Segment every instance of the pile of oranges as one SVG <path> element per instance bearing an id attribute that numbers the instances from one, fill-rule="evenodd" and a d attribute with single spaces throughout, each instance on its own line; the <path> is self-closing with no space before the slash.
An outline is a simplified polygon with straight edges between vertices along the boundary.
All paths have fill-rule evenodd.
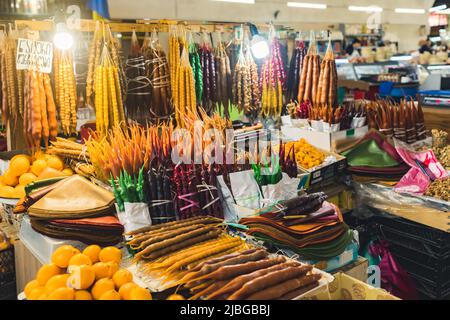
<path id="1" fill-rule="evenodd" d="M 73 174 L 72 170 L 69 168 L 65 168 L 64 163 L 58 156 L 45 154 L 41 152 L 38 152 L 32 157 L 22 154 L 14 156 L 11 160 L 9 167 L 0 178 L 0 197 L 5 198 L 21 198 L 25 196 L 25 186 L 34 181 L 60 176 L 69 176 Z"/>
<path id="2" fill-rule="evenodd" d="M 96 245 L 92 245 L 85 248 L 82 252 L 70 245 L 63 245 L 54 251 L 52 255 L 52 262 L 41 267 L 36 275 L 36 279 L 29 282 L 26 286 L 24 290 L 25 295 L 28 300 L 151 300 L 152 297 L 149 291 L 139 286 L 133 282 L 133 276 L 131 272 L 125 269 L 120 269 L 119 265 L 122 259 L 122 253 L 117 247 L 105 247 L 103 249 Z"/>

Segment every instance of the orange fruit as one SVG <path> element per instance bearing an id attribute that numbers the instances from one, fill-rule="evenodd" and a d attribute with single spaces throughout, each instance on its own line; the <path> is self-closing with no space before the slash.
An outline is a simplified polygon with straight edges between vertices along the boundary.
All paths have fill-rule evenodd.
<path id="1" fill-rule="evenodd" d="M 103 294 L 111 290 L 114 290 L 114 282 L 110 279 L 105 278 L 98 280 L 94 285 L 91 291 L 92 296 L 95 300 L 99 300 Z"/>
<path id="2" fill-rule="evenodd" d="M 130 293 L 130 300 L 152 300 L 152 297 L 150 293 L 147 289 L 140 287 L 135 287 L 137 288 L 133 288 Z"/>
<path id="3" fill-rule="evenodd" d="M 34 289 L 40 286 L 39 282 L 37 280 L 33 280 L 29 282 L 28 282 L 24 289 L 24 291 L 25 297 L 29 298 L 28 297 L 33 289 Z"/>
<path id="4" fill-rule="evenodd" d="M 166 299 L 169 300 L 185 300 L 185 298 L 181 295 L 177 294 L 173 294 L 171 295 Z"/>
<path id="5" fill-rule="evenodd" d="M 46 154 L 42 151 L 36 151 L 38 152 L 34 153 L 33 158 L 32 156 L 33 160 L 35 160 L 46 159 Z"/>
<path id="6" fill-rule="evenodd" d="M 50 294 L 48 295 L 47 300 L 74 300 L 75 296 L 75 290 L 71 288 L 63 287 L 57 289 Z"/>
<path id="7" fill-rule="evenodd" d="M 117 263 L 118 264 L 120 264 L 122 257 L 122 253 L 118 248 L 110 246 L 102 249 L 99 254 L 99 260 L 102 262 L 108 262 L 113 261 Z"/>
<path id="8" fill-rule="evenodd" d="M 73 170 L 69 168 L 66 168 L 62 170 L 62 172 L 64 175 L 71 176 L 74 174 Z"/>
<path id="9" fill-rule="evenodd" d="M 76 265 L 72 265 L 67 269 L 70 274 L 69 283 L 69 287 L 80 290 L 88 289 L 95 281 L 95 271 L 93 266 L 87 265 L 82 265 L 80 266 Z"/>
<path id="10" fill-rule="evenodd" d="M 78 265 L 78 266 L 85 265 L 92 265 L 92 263 L 90 259 L 87 255 L 80 253 L 78 253 L 71 257 L 69 261 L 69 266 Z"/>
<path id="11" fill-rule="evenodd" d="M 18 177 L 25 173 L 29 171 L 30 166 L 30 162 L 28 158 L 24 157 L 16 157 L 10 161 L 9 171 L 10 171 L 12 175 Z"/>
<path id="12" fill-rule="evenodd" d="M 88 291 L 84 290 L 79 290 L 75 292 L 75 300 L 93 300 L 92 296 Z"/>
<path id="13" fill-rule="evenodd" d="M 69 262 L 71 258 L 75 255 L 80 253 L 80 251 L 72 246 L 70 245 L 65 245 L 58 247 L 53 253 L 51 259 L 51 261 L 59 267 L 62 268 L 66 268 L 69 266 Z"/>
<path id="14" fill-rule="evenodd" d="M 58 156 L 54 155 L 50 155 L 47 159 L 47 163 L 48 167 L 61 171 L 64 169 L 64 162 Z"/>
<path id="15" fill-rule="evenodd" d="M 17 185 L 14 189 L 14 198 L 22 198 L 26 196 L 25 187 L 26 186 L 21 185 Z"/>
<path id="16" fill-rule="evenodd" d="M 125 284 L 133 281 L 133 276 L 131 272 L 125 269 L 121 269 L 114 273 L 112 279 L 114 282 L 117 289 L 118 289 L 123 285 Z"/>
<path id="17" fill-rule="evenodd" d="M 37 300 L 39 299 L 41 295 L 45 294 L 45 288 L 42 286 L 38 286 L 30 291 L 29 295 L 27 297 L 28 300 Z"/>
<path id="18" fill-rule="evenodd" d="M 39 176 L 46 167 L 47 169 L 47 162 L 43 159 L 39 159 L 34 161 L 31 167 L 31 171 L 35 176 Z"/>
<path id="19" fill-rule="evenodd" d="M 88 256 L 93 264 L 98 262 L 99 260 L 99 254 L 101 250 L 101 247 L 97 245 L 90 245 L 84 249 L 82 253 Z"/>
<path id="20" fill-rule="evenodd" d="M 3 186 L 1 187 L 0 188 L 0 197 L 5 198 L 14 198 L 15 193 L 15 189 L 13 187 L 7 186 Z"/>
<path id="21" fill-rule="evenodd" d="M 121 300 L 121 297 L 119 293 L 115 290 L 109 290 L 104 293 L 103 293 L 99 299 L 100 300 Z"/>
<path id="22" fill-rule="evenodd" d="M 25 186 L 34 181 L 38 178 L 32 173 L 27 172 L 27 173 L 22 174 L 19 178 L 19 184 Z"/>
<path id="23" fill-rule="evenodd" d="M 42 300 L 40 301 L 44 300 L 47 300 L 48 299 L 48 295 L 45 293 L 44 293 L 40 295 L 37 300 Z"/>
<path id="24" fill-rule="evenodd" d="M 112 278 L 115 273 L 119 270 L 119 267 L 117 263 L 113 262 L 97 262 L 97 263 L 93 265 L 95 271 L 96 279 L 97 280 L 104 278 Z"/>
<path id="25" fill-rule="evenodd" d="M 14 187 L 19 183 L 18 176 L 16 176 L 8 169 L 4 174 L 4 183 L 5 185 Z"/>
<path id="26" fill-rule="evenodd" d="M 133 282 L 128 282 L 130 283 L 123 284 L 118 291 L 123 301 L 124 300 L 129 300 L 130 298 L 130 294 L 132 289 L 136 288 L 138 286 Z"/>
<path id="27" fill-rule="evenodd" d="M 44 286 L 47 282 L 50 279 L 54 276 L 62 273 L 62 271 L 56 264 L 52 263 L 48 264 L 46 264 L 41 267 L 38 272 L 36 276 L 36 279 L 41 286 Z"/>
<path id="28" fill-rule="evenodd" d="M 49 295 L 57 289 L 60 288 L 67 287 L 67 281 L 70 275 L 66 274 L 61 274 L 59 275 L 54 276 L 48 280 L 44 287 L 45 287 L 45 292 L 48 296 Z"/>

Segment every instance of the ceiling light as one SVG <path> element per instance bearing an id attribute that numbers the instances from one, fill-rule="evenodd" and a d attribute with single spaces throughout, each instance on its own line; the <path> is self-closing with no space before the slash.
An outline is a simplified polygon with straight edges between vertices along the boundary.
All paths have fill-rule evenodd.
<path id="1" fill-rule="evenodd" d="M 263 59 L 267 57 L 270 53 L 270 49 L 267 41 L 262 36 L 258 35 L 254 35 L 251 42 L 251 51 L 253 55 L 256 59 Z"/>
<path id="2" fill-rule="evenodd" d="M 290 7 L 302 8 L 319 9 L 326 9 L 328 5 L 324 4 L 307 3 L 299 2 L 287 2 L 287 6 Z"/>
<path id="3" fill-rule="evenodd" d="M 255 4 L 255 0 L 211 0 L 209 1 L 222 2 L 227 2 L 236 3 L 251 4 Z"/>
<path id="4" fill-rule="evenodd" d="M 435 12 L 447 9 L 447 5 L 445 4 L 437 6 L 434 7 L 431 7 L 429 10 L 429 12 Z"/>
<path id="5" fill-rule="evenodd" d="M 396 8 L 395 11 L 397 13 L 401 13 L 418 14 L 424 14 L 426 13 L 425 9 L 421 9 L 405 8 Z"/>
<path id="6" fill-rule="evenodd" d="M 53 41 L 56 47 L 61 50 L 66 50 L 70 49 L 73 45 L 74 43 L 74 39 L 72 35 L 68 32 L 67 27 L 65 23 L 58 23 L 56 26 L 56 33 L 53 39 Z"/>
<path id="7" fill-rule="evenodd" d="M 383 8 L 375 6 L 350 6 L 349 5 L 348 10 L 353 11 L 373 12 L 382 12 L 383 10 Z"/>

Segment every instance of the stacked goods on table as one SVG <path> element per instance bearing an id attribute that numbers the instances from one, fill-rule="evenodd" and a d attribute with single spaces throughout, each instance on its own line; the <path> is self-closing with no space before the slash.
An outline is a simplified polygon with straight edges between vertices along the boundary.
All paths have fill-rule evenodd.
<path id="1" fill-rule="evenodd" d="M 76 240 L 89 244 L 95 243 L 105 245 L 112 245 L 122 242 L 123 227 L 114 215 L 114 195 L 106 190 L 77 175 L 73 176 L 62 180 L 48 180 L 32 185 L 28 195 L 16 210 L 16 213 L 26 210 L 30 218 L 33 229 L 40 233 L 50 237 L 59 239 Z"/>
<path id="2" fill-rule="evenodd" d="M 29 183 L 46 179 L 58 177 L 66 177 L 73 174 L 72 170 L 66 167 L 63 161 L 58 156 L 46 154 L 38 152 L 31 157 L 24 154 L 20 154 L 13 157 L 10 161 L 9 167 L 0 178 L 0 197 L 5 198 L 12 198 L 17 199 L 25 197 L 25 188 Z"/>
<path id="3" fill-rule="evenodd" d="M 420 102 L 416 107 L 413 100 L 403 100 L 398 104 L 389 100 L 376 100 L 378 101 L 369 102 L 367 106 L 367 119 L 370 127 L 378 130 L 386 136 L 390 138 L 394 137 L 397 139 L 410 144 L 425 139 L 427 131 L 426 132 L 424 121 L 424 116 Z"/>
<path id="4" fill-rule="evenodd" d="M 341 153 L 343 155 L 347 158 L 348 170 L 352 174 L 360 176 L 367 176 L 377 178 L 398 180 L 409 170 L 409 166 L 405 164 L 393 145 L 389 142 L 390 141 L 376 130 L 372 130 L 362 138 L 359 139 L 346 147 Z"/>
<path id="5" fill-rule="evenodd" d="M 28 283 L 24 289 L 24 293 L 27 300 L 151 300 L 152 296 L 148 290 L 137 285 L 133 280 L 133 275 L 129 270 L 119 268 L 122 261 L 122 253 L 117 247 L 108 247 L 102 248 L 97 245 L 88 246 L 81 252 L 77 249 L 69 245 L 63 245 L 55 250 L 52 255 L 51 263 L 43 265 L 36 274 L 36 278 Z"/>
<path id="6" fill-rule="evenodd" d="M 134 259 L 139 261 L 139 268 L 144 280 L 158 282 L 160 288 L 165 289 L 181 286 L 190 300 L 203 299 L 253 300 L 292 299 L 318 286 L 322 275 L 312 273 L 312 267 L 292 261 L 280 256 L 271 256 L 263 249 L 250 248 L 240 237 L 231 237 L 219 229 L 222 220 L 209 217 L 202 217 L 145 228 L 131 232 L 132 238 L 128 243 L 131 248 L 138 251 Z"/>
<path id="7" fill-rule="evenodd" d="M 279 248 L 287 248 L 300 255 L 307 258 L 317 260 L 326 260 L 339 255 L 343 252 L 353 239 L 353 233 L 344 222 L 341 214 L 338 208 L 331 204 L 325 201 L 326 197 L 323 193 L 314 193 L 316 194 L 303 195 L 286 201 L 282 201 L 275 206 L 262 211 L 260 215 L 241 219 L 239 223 L 248 227 L 247 233 L 259 239 L 263 240 L 268 244 L 272 244 Z"/>
<path id="8" fill-rule="evenodd" d="M 444 131 L 435 129 L 432 130 L 433 141 L 433 145 L 432 149 L 435 155 L 441 164 L 448 170 L 450 170 L 450 146 L 448 143 L 448 133 Z"/>

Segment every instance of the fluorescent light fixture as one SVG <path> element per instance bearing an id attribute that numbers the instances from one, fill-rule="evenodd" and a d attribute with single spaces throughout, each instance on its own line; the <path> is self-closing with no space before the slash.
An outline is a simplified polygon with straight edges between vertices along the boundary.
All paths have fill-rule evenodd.
<path id="1" fill-rule="evenodd" d="M 447 9 L 438 11 L 437 13 L 439 14 L 446 15 L 444 14 L 450 15 L 450 8 Z"/>
<path id="2" fill-rule="evenodd" d="M 290 7 L 300 8 L 319 9 L 327 9 L 327 5 L 325 4 L 308 3 L 300 2 L 287 2 L 287 6 Z"/>
<path id="3" fill-rule="evenodd" d="M 439 36 L 435 37 L 430 37 L 430 41 L 435 42 L 441 41 L 443 39 Z"/>
<path id="4" fill-rule="evenodd" d="M 383 10 L 383 8 L 375 6 L 350 6 L 349 5 L 348 10 L 353 11 L 373 12 L 382 12 Z"/>
<path id="5" fill-rule="evenodd" d="M 390 58 L 390 61 L 407 61 L 412 60 L 413 57 L 410 55 L 405 55 L 401 56 L 394 56 Z"/>
<path id="6" fill-rule="evenodd" d="M 335 59 L 335 63 L 338 64 L 345 64 L 349 63 L 349 59 Z"/>
<path id="7" fill-rule="evenodd" d="M 429 10 L 429 12 L 435 12 L 447 9 L 447 5 L 445 4 L 437 6 L 434 7 L 431 7 Z"/>
<path id="8" fill-rule="evenodd" d="M 247 4 L 255 4 L 255 0 L 211 0 L 209 1 L 222 2 L 238 3 Z"/>
<path id="9" fill-rule="evenodd" d="M 397 13 L 417 14 L 424 14 L 426 13 L 425 9 L 421 9 L 405 8 L 396 8 L 395 11 Z"/>
<path id="10" fill-rule="evenodd" d="M 267 41 L 262 36 L 258 35 L 254 35 L 251 41 L 251 51 L 253 55 L 256 59 L 262 59 L 267 57 L 270 53 L 270 49 Z"/>

